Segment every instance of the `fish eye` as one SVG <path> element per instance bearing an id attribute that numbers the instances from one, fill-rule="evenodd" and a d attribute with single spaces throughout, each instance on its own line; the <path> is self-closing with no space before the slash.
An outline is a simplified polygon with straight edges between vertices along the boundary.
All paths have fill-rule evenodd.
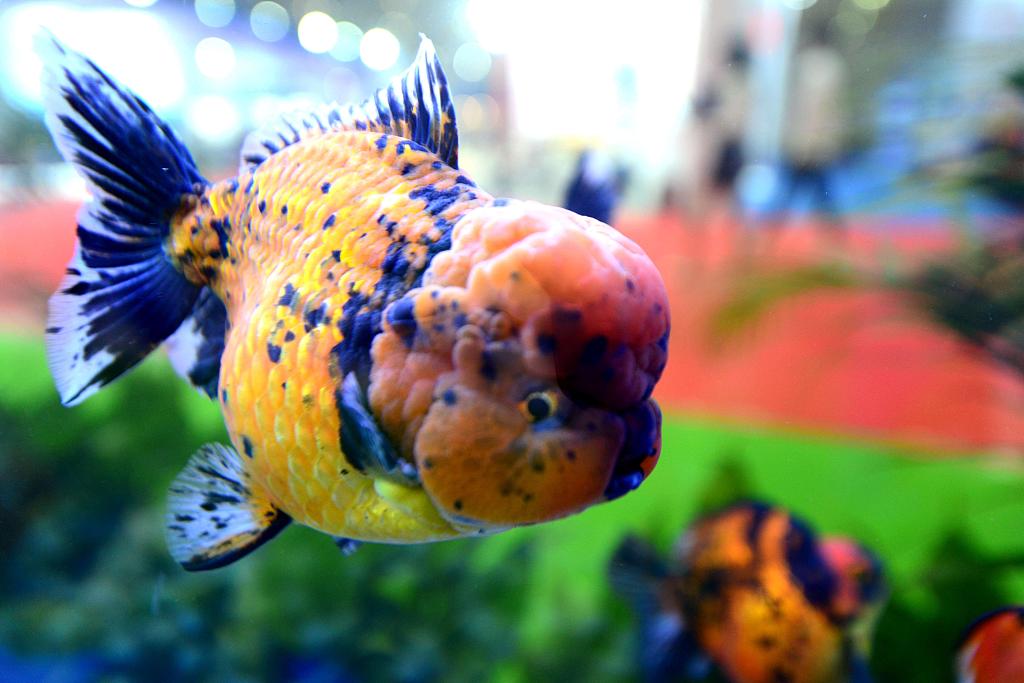
<path id="1" fill-rule="evenodd" d="M 557 406 L 557 398 L 552 391 L 536 391 L 529 394 L 521 404 L 521 408 L 524 414 L 530 422 L 538 422 L 548 418 L 556 412 Z"/>

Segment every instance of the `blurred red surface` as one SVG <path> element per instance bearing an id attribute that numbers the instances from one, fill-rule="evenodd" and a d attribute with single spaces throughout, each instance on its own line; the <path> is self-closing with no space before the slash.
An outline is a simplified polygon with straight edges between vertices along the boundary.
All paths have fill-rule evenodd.
<path id="1" fill-rule="evenodd" d="M 623 215 L 616 226 L 647 249 L 662 272 L 672 300 L 673 325 L 668 366 L 655 394 L 666 409 L 898 441 L 938 449 L 984 448 L 1019 453 L 1024 447 L 1024 380 L 926 319 L 897 292 L 880 288 L 814 290 L 781 302 L 742 332 L 724 342 L 711 335 L 709 322 L 744 272 L 822 262 L 837 255 L 857 269 L 878 271 L 880 263 L 895 259 L 906 264 L 951 247 L 950 232 L 937 225 L 893 225 L 886 230 L 852 219 L 848 236 L 840 243 L 825 238 L 812 224 L 790 226 L 768 246 L 761 234 L 754 240 L 726 216 L 696 228 L 673 216 Z M 46 297 L 58 284 L 73 248 L 75 204 L 53 203 L 0 209 L 0 326 L 42 332 Z"/>

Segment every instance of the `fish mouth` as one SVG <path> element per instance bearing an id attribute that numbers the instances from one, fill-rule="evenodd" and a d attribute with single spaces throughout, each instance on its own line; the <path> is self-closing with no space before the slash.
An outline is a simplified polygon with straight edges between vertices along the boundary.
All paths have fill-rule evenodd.
<path id="1" fill-rule="evenodd" d="M 625 428 L 625 436 L 619 451 L 611 477 L 604 493 L 606 500 L 614 500 L 637 488 L 652 471 L 660 453 L 661 410 L 655 401 L 648 399 L 619 414 Z"/>

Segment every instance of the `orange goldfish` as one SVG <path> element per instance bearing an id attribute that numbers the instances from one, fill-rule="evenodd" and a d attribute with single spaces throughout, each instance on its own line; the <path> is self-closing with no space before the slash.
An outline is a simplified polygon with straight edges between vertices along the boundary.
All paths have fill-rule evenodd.
<path id="1" fill-rule="evenodd" d="M 610 566 L 613 584 L 633 602 L 645 624 L 642 646 L 644 668 L 650 680 L 703 680 L 716 671 L 733 683 L 865 683 L 871 680 L 866 663 L 873 627 L 885 594 L 879 563 L 870 552 L 846 538 L 818 539 L 807 525 L 782 509 L 758 503 L 742 503 L 696 521 L 682 538 L 670 562 L 662 561 L 651 547 L 637 538 L 626 539 Z"/>
<path id="2" fill-rule="evenodd" d="M 603 223 L 534 202 L 494 198 L 459 170 L 455 114 L 445 77 L 431 43 L 424 38 L 413 66 L 360 105 L 327 105 L 283 118 L 246 138 L 237 177 L 214 183 L 205 180 L 182 142 L 145 104 L 84 57 L 47 38 L 37 41 L 46 61 L 47 124 L 59 149 L 87 181 L 92 197 L 79 213 L 76 249 L 63 283 L 51 299 L 46 342 L 50 367 L 63 404 L 79 403 L 165 344 L 177 371 L 220 403 L 231 443 L 202 446 L 170 486 L 166 529 L 171 555 L 188 570 L 212 569 L 242 558 L 294 520 L 342 540 L 402 543 L 436 541 L 553 520 L 636 489 L 652 469 L 660 452 L 660 411 L 650 396 L 666 362 L 669 317 L 665 286 L 648 256 L 634 243 Z"/>
<path id="3" fill-rule="evenodd" d="M 1024 607 L 1006 607 L 985 615 L 972 624 L 963 638 L 957 652 L 957 679 L 959 683 L 1019 683 L 1024 680 Z"/>

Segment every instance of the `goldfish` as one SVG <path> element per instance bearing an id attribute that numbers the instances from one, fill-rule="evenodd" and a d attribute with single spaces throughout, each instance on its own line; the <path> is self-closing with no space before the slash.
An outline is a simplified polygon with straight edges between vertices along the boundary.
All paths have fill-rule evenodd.
<path id="1" fill-rule="evenodd" d="M 424 36 L 412 66 L 359 105 L 330 104 L 284 116 L 245 138 L 237 177 L 206 181 L 178 136 L 144 102 L 83 56 L 45 35 L 36 42 L 45 64 L 46 121 L 56 145 L 87 182 L 91 198 L 78 213 L 77 244 L 63 282 L 50 300 L 46 337 L 48 362 L 63 404 L 75 406 L 164 345 L 177 372 L 219 403 L 231 444 L 207 444 L 196 451 L 169 487 L 166 533 L 170 554 L 187 570 L 208 570 L 235 562 L 294 522 L 317 529 L 350 549 L 358 542 L 419 543 L 486 534 L 563 517 L 634 490 L 651 473 L 660 454 L 661 411 L 650 397 L 665 365 L 670 321 L 666 289 L 652 261 L 635 243 L 605 224 L 536 202 L 491 196 L 459 168 L 455 110 L 437 53 Z"/>
<path id="2" fill-rule="evenodd" d="M 874 626 L 886 593 L 880 562 L 869 550 L 849 539 L 838 537 L 817 538 L 808 525 L 782 508 L 747 501 L 699 519 L 682 536 L 669 560 L 662 559 L 652 546 L 638 538 L 629 536 L 615 553 L 610 568 L 611 582 L 633 605 L 643 621 L 641 662 L 649 681 L 708 680 L 716 673 L 735 683 L 862 683 L 872 680 L 866 663 Z"/>
<path id="3" fill-rule="evenodd" d="M 1024 607 L 1004 607 L 982 616 L 968 628 L 957 649 L 956 665 L 957 681 L 961 683 L 1016 683 L 1024 680 Z"/>

